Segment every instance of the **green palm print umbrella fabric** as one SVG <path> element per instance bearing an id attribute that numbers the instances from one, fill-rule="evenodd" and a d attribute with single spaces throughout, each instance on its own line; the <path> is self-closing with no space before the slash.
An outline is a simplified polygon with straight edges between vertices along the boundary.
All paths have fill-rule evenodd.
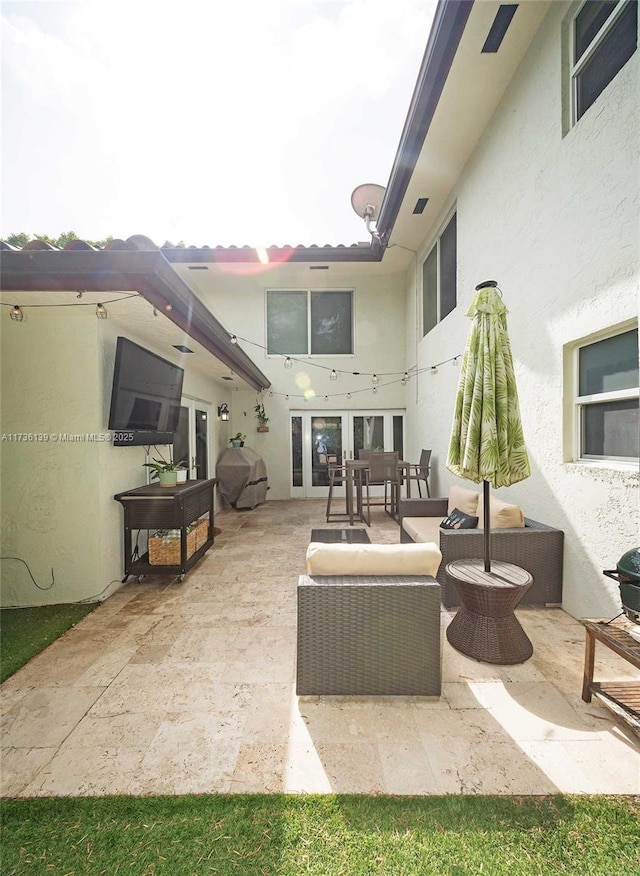
<path id="1" fill-rule="evenodd" d="M 511 349 L 507 331 L 506 319 L 507 309 L 497 288 L 487 287 L 478 291 L 467 314 L 473 320 L 463 357 L 455 407 L 455 412 L 446 466 L 454 474 L 477 483 L 486 480 L 495 488 L 509 486 L 530 476 L 529 461 L 524 441 Z"/>

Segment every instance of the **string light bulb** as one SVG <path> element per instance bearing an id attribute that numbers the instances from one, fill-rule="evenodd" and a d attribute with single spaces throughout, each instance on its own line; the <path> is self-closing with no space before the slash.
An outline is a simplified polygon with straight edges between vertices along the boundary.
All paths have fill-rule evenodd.
<path id="1" fill-rule="evenodd" d="M 430 369 L 430 373 L 435 376 L 438 372 L 438 370 L 437 366 L 433 365 Z"/>
<path id="2" fill-rule="evenodd" d="M 230 338 L 230 342 L 232 345 L 236 345 L 238 342 L 237 336 L 235 334 L 231 334 Z"/>
<path id="3" fill-rule="evenodd" d="M 328 378 L 332 381 L 336 381 L 338 376 L 336 370 L 332 369 Z"/>
<path id="4" fill-rule="evenodd" d="M 284 368 L 287 369 L 291 369 L 293 366 L 293 362 L 292 360 L 288 355 L 285 359 L 284 364 Z"/>
<path id="5" fill-rule="evenodd" d="M 24 317 L 23 311 L 19 305 L 14 305 L 10 312 L 10 316 L 11 320 L 21 322 L 19 321 L 23 321 Z"/>
<path id="6" fill-rule="evenodd" d="M 349 400 L 351 400 L 352 396 L 350 392 L 349 391 L 346 395 L 346 399 Z"/>
<path id="7" fill-rule="evenodd" d="M 402 386 L 406 386 L 408 382 L 409 378 L 409 376 L 407 372 L 405 372 L 401 380 L 401 384 Z"/>
<path id="8" fill-rule="evenodd" d="M 96 317 L 100 319 L 108 319 L 108 313 L 106 309 L 102 303 L 97 303 L 96 308 Z"/>
<path id="9" fill-rule="evenodd" d="M 379 379 L 377 375 L 378 374 L 373 374 L 372 378 L 372 382 L 375 387 L 379 382 Z"/>
<path id="10" fill-rule="evenodd" d="M 375 386 L 373 386 L 372 391 L 373 394 L 377 394 L 377 387 Z"/>

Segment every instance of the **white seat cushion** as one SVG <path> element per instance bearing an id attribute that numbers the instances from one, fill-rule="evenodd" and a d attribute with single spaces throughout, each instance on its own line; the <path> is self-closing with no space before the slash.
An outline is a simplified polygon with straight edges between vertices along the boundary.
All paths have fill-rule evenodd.
<path id="1" fill-rule="evenodd" d="M 442 517 L 408 517 L 402 519 L 402 527 L 415 543 L 434 543 L 439 545 L 440 533 L 440 525 Z"/>
<path id="2" fill-rule="evenodd" d="M 436 576 L 442 557 L 437 543 L 403 544 L 340 544 L 311 542 L 307 549 L 306 559 L 307 573 L 311 575 L 352 575 L 356 576 L 369 575 L 407 575 Z"/>

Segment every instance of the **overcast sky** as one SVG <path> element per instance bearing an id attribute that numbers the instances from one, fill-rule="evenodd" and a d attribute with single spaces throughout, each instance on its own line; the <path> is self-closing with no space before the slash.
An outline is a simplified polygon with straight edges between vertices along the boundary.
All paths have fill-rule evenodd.
<path id="1" fill-rule="evenodd" d="M 145 234 L 157 243 L 183 240 L 189 245 L 338 244 L 369 240 L 364 224 L 351 210 L 350 194 L 360 183 L 387 183 L 430 30 L 436 0 L 171 0 L 78 0 L 74 2 L 3 2 L 2 7 L 3 72 L 2 85 L 2 235 L 20 231 L 53 235 L 70 230 L 90 239 Z"/>

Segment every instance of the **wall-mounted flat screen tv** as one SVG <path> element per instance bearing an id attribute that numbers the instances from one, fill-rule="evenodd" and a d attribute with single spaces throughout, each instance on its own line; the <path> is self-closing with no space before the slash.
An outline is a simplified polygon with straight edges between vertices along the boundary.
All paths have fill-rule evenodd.
<path id="1" fill-rule="evenodd" d="M 172 443 L 174 433 L 178 427 L 184 370 L 124 337 L 117 337 L 117 343 L 108 429 L 113 432 L 113 443 L 118 446 Z"/>

